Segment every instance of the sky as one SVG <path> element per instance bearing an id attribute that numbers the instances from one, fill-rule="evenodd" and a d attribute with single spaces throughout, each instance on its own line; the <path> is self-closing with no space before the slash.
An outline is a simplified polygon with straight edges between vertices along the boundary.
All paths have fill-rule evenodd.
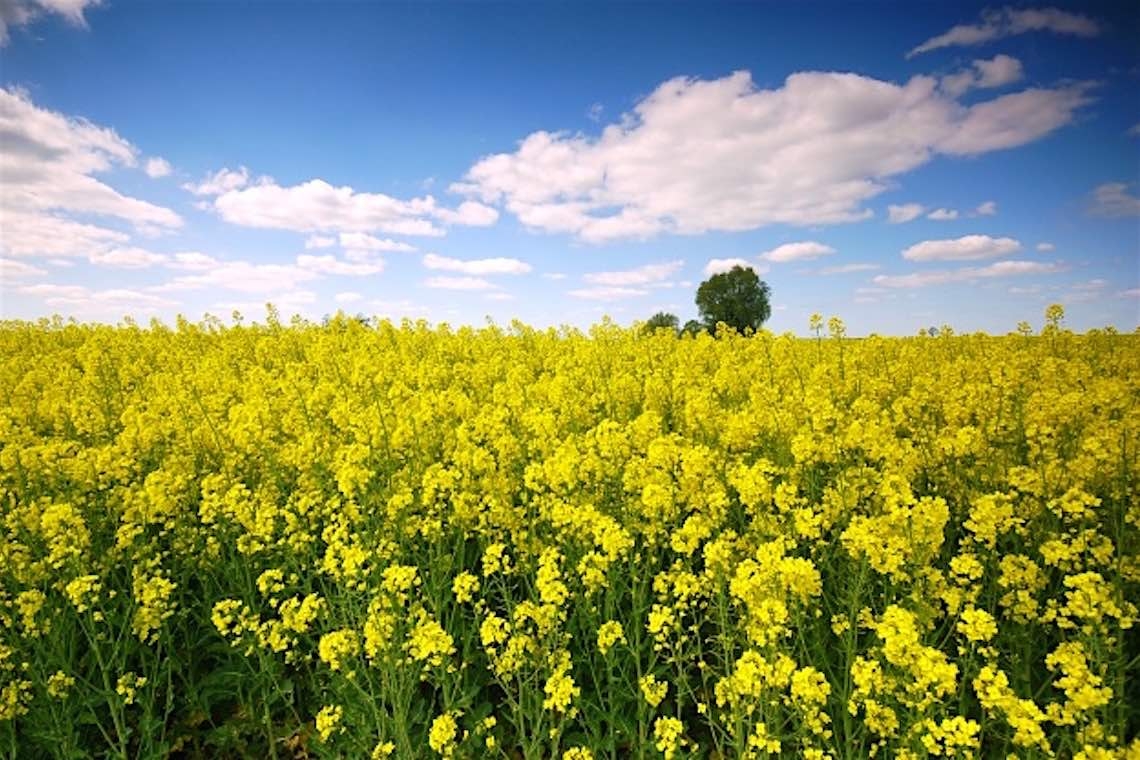
<path id="1" fill-rule="evenodd" d="M 928 325 L 1005 334 L 1023 320 L 1040 327 L 1047 304 L 1062 303 L 1068 327 L 1136 329 L 1140 314 L 1140 6 L 946 3 L 372 3 L 1 0 L 0 22 L 0 316 L 29 320 L 57 314 L 87 322 L 214 317 L 263 320 L 266 303 L 315 321 L 335 312 L 438 322 L 590 326 L 606 316 L 627 325 L 664 309 L 686 320 L 697 317 L 694 295 L 701 280 L 738 264 L 753 267 L 772 290 L 771 330 L 807 333 L 810 313 L 842 316 L 850 334 L 911 335 Z"/>

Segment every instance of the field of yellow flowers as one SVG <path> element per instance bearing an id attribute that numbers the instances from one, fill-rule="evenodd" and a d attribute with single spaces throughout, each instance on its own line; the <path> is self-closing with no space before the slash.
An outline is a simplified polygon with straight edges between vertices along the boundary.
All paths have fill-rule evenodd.
<path id="1" fill-rule="evenodd" d="M 271 312 L 266 324 L 83 325 L 52 321 L 0 324 L 0 751 L 17 757 L 674 758 L 1140 757 L 1140 643 L 1135 626 L 1140 584 L 1140 335 L 1072 334 L 1054 324 L 1041 334 L 847 339 L 836 319 L 829 337 L 643 334 L 605 322 L 586 332 L 491 326 L 479 330 L 335 319 L 326 325 L 281 324 Z"/>

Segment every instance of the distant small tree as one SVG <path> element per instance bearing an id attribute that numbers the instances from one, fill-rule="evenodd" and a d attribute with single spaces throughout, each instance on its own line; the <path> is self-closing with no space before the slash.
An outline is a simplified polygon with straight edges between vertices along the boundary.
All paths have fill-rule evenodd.
<path id="1" fill-rule="evenodd" d="M 769 286 L 761 280 L 752 268 L 737 265 L 727 272 L 719 273 L 702 282 L 697 291 L 696 304 L 706 329 L 713 332 L 720 321 L 741 332 L 758 330 L 771 315 L 770 298 L 771 292 Z"/>
<path id="2" fill-rule="evenodd" d="M 704 331 L 705 327 L 699 320 L 691 319 L 687 321 L 682 329 L 682 333 L 694 336 L 703 331 Z"/>
<path id="3" fill-rule="evenodd" d="M 664 312 L 658 312 L 648 319 L 645 324 L 643 329 L 648 334 L 652 334 L 661 329 L 666 328 L 670 330 L 675 334 L 679 332 L 679 320 L 677 316 L 673 314 Z"/>

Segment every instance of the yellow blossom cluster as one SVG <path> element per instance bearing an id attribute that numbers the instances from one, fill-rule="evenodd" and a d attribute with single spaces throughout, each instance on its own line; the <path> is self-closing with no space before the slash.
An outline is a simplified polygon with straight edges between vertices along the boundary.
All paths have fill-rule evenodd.
<path id="1" fill-rule="evenodd" d="M 850 338 L 841 320 L 812 319 L 816 337 L 646 334 L 604 322 L 586 331 L 493 325 L 480 329 L 333 318 L 323 325 L 281 322 L 272 309 L 262 325 L 224 322 L 99 326 L 51 320 L 0 324 L 0 746 L 30 757 L 294 756 L 299 757 L 749 758 L 948 757 L 1132 758 L 1140 755 L 1140 641 L 1135 632 L 1140 574 L 1140 336 L 1103 331 L 1074 335 L 1054 324 L 1043 334 Z"/>

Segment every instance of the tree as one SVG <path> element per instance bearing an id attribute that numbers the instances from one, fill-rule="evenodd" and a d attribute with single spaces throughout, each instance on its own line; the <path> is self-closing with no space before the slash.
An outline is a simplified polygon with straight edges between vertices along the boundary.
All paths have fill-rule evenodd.
<path id="1" fill-rule="evenodd" d="M 653 334 L 660 329 L 667 328 L 676 334 L 679 330 L 679 320 L 677 316 L 673 314 L 664 312 L 658 312 L 648 319 L 644 326 L 644 331 L 649 334 Z"/>
<path id="2" fill-rule="evenodd" d="M 737 265 L 729 271 L 713 275 L 699 286 L 696 297 L 696 305 L 707 330 L 714 331 L 718 322 L 723 322 L 742 333 L 746 330 L 756 331 L 770 317 L 771 309 L 769 300 L 771 292 L 769 286 L 761 280 L 753 269 Z"/>
<path id="3" fill-rule="evenodd" d="M 701 332 L 705 329 L 704 325 L 699 321 L 694 319 L 689 319 L 682 328 L 682 333 L 694 336 Z"/>

